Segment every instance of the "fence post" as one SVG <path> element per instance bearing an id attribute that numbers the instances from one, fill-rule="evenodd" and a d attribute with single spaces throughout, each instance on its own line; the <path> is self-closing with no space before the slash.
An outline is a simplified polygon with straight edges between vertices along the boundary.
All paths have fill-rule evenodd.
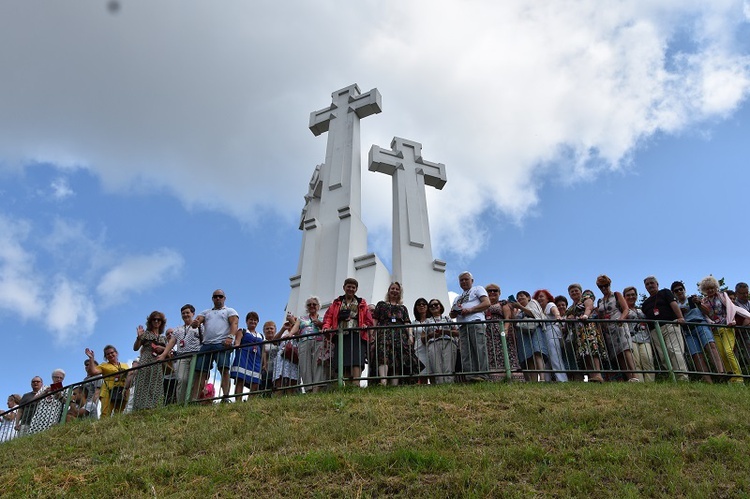
<path id="1" fill-rule="evenodd" d="M 343 363 L 343 351 L 344 353 L 343 336 L 344 332 L 343 330 L 343 326 L 339 323 L 337 334 L 338 341 L 337 342 L 337 371 L 338 386 L 343 387 L 344 383 L 343 370 L 344 372 Z"/>
<path id="2" fill-rule="evenodd" d="M 670 377 L 671 381 L 676 383 L 676 378 L 671 361 L 668 353 L 663 335 L 658 321 L 654 321 L 655 329 L 661 347 L 662 355 L 664 361 L 667 367 Z"/>
<path id="3" fill-rule="evenodd" d="M 62 411 L 61 419 L 60 424 L 64 424 L 66 421 L 66 419 L 70 404 L 72 397 L 72 393 L 73 389 L 68 387 L 66 397 L 66 401 Z M 84 385 L 80 385 L 81 387 Z M 78 388 L 81 389 L 83 388 Z"/>
<path id="4" fill-rule="evenodd" d="M 509 356 L 508 349 L 507 341 L 506 332 L 504 328 L 504 321 L 501 320 L 499 323 L 503 353 L 505 369 L 506 381 L 510 382 L 512 379 L 512 374 Z"/>

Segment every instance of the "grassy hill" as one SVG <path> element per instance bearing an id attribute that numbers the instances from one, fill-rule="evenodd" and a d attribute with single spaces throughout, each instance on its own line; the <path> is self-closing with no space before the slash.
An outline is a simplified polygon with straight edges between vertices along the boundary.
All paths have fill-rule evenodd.
<path id="1" fill-rule="evenodd" d="M 351 388 L 331 393 L 270 399 L 255 399 L 245 403 L 184 408 L 174 407 L 97 422 L 82 422 L 60 426 L 44 433 L 0 445 L 0 494 L 17 496 L 126 497 L 362 497 L 398 495 L 411 497 L 568 496 L 619 497 L 733 497 L 750 495 L 750 392 L 743 386 L 662 383 L 656 384 L 613 383 L 602 385 L 578 384 L 496 384 L 360 389 Z"/>

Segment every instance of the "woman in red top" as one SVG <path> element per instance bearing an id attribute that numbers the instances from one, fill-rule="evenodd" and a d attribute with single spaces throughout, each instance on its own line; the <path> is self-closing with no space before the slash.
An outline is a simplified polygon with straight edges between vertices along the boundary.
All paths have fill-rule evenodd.
<path id="1" fill-rule="evenodd" d="M 372 326 L 373 320 L 366 301 L 362 298 L 355 296 L 358 288 L 358 281 L 353 278 L 346 278 L 343 286 L 344 294 L 335 299 L 324 315 L 323 328 L 328 331 L 336 330 L 340 327 L 344 329 L 343 338 L 343 354 L 344 376 L 353 384 L 357 383 L 365 363 L 369 336 L 365 329 L 355 330 L 359 328 Z M 334 333 L 333 338 L 335 353 L 338 346 L 338 335 Z M 337 365 L 336 360 L 333 365 Z"/>

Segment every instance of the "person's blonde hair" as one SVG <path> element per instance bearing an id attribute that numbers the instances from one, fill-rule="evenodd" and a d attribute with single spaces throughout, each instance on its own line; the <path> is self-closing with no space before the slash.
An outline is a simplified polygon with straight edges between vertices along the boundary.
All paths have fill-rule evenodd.
<path id="1" fill-rule="evenodd" d="M 699 283 L 699 287 L 702 293 L 705 293 L 705 290 L 710 287 L 715 287 L 719 290 L 719 284 L 716 278 L 712 276 L 707 276 L 702 279 Z"/>
<path id="2" fill-rule="evenodd" d="M 399 289 L 399 294 L 398 303 L 401 304 L 403 303 L 403 293 L 404 295 L 402 284 L 396 281 L 394 281 L 389 284 L 388 289 L 386 292 L 385 299 L 384 301 L 389 302 L 390 298 L 389 292 L 392 285 L 397 285 Z"/>

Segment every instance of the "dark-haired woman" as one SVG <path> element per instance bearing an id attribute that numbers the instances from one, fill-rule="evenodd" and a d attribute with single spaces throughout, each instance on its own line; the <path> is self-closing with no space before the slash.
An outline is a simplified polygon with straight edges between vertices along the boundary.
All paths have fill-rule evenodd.
<path id="1" fill-rule="evenodd" d="M 428 303 L 425 298 L 421 297 L 415 301 L 413 309 L 414 318 L 412 332 L 414 336 L 414 350 L 421 368 L 419 373 L 420 377 L 418 381 L 419 384 L 426 384 L 427 380 L 428 373 L 429 375 L 427 346 L 425 334 L 426 330 L 422 325 L 426 323 L 430 316 L 428 308 Z M 431 382 L 434 383 L 434 379 L 431 378 Z"/>
<path id="2" fill-rule="evenodd" d="M 230 371 L 230 378 L 235 380 L 234 394 L 237 396 L 235 400 L 242 400 L 242 395 L 246 386 L 249 386 L 251 394 L 258 391 L 261 379 L 262 359 L 264 353 L 263 342 L 265 338 L 262 333 L 256 330 L 259 320 L 258 314 L 251 310 L 246 316 L 246 329 L 241 329 L 240 332 L 242 336 L 241 341 L 242 348 L 235 350 L 235 354 Z"/>
<path id="3" fill-rule="evenodd" d="M 164 314 L 158 311 L 154 311 L 147 317 L 146 328 L 140 325 L 137 328 L 137 336 L 133 348 L 135 352 L 140 349 L 139 366 L 144 366 L 136 371 L 133 405 L 133 410 L 150 409 L 158 407 L 164 404 L 163 368 L 162 364 L 157 362 L 164 360 L 170 352 L 164 348 L 166 344 L 166 338 L 164 334 L 166 319 Z"/>
<path id="4" fill-rule="evenodd" d="M 353 278 L 346 278 L 343 286 L 344 294 L 335 299 L 324 315 L 323 328 L 333 335 L 334 351 L 337 347 L 338 335 L 335 330 L 342 326 L 343 331 L 343 354 L 344 376 L 349 379 L 351 384 L 358 384 L 365 362 L 369 335 L 367 329 L 357 329 L 372 326 L 373 320 L 367 302 L 362 298 L 356 296 L 358 281 Z M 334 360 L 334 365 L 338 361 Z"/>
<path id="5" fill-rule="evenodd" d="M 444 315 L 445 310 L 443 304 L 437 299 L 431 299 L 428 306 L 430 315 L 426 322 L 434 324 L 425 328 L 425 339 L 427 344 L 428 364 L 428 369 L 436 384 L 451 383 L 455 380 L 453 374 L 455 367 L 458 350 L 458 341 L 459 331 L 457 325 Z"/>
<path id="6" fill-rule="evenodd" d="M 612 322 L 601 324 L 602 334 L 611 360 L 614 356 L 616 363 L 616 368 L 623 371 L 628 381 L 641 382 L 640 378 L 634 374 L 635 367 L 629 330 L 627 324 Z M 616 321 L 629 315 L 629 309 L 626 301 L 620 291 L 611 291 L 611 279 L 605 275 L 599 275 L 596 280 L 597 286 L 603 294 L 602 298 L 598 300 L 596 309 L 598 318 L 606 320 Z"/>
<path id="7" fill-rule="evenodd" d="M 583 291 L 580 284 L 574 283 L 569 286 L 568 290 L 572 303 L 566 312 L 566 318 L 571 319 L 579 319 L 571 326 L 574 332 L 578 356 L 583 362 L 585 369 L 589 370 L 588 378 L 589 382 L 603 382 L 604 380 L 601 375 L 601 369 L 602 361 L 607 359 L 606 347 L 600 331 L 594 324 L 588 321 L 594 309 L 594 295 L 592 291 L 588 290 Z"/>
<path id="8" fill-rule="evenodd" d="M 525 381 L 518 358 L 515 334 L 512 322 L 508 321 L 512 318 L 512 311 L 507 301 L 500 299 L 501 288 L 496 284 L 489 284 L 485 286 L 490 302 L 490 307 L 485 310 L 485 316 L 488 321 L 494 321 L 487 324 L 486 333 L 488 361 L 489 368 L 491 372 L 490 379 L 495 380 L 506 379 L 505 356 L 503 352 L 502 333 L 505 332 L 508 357 L 513 381 Z M 499 321 L 505 321 L 501 330 Z"/>

